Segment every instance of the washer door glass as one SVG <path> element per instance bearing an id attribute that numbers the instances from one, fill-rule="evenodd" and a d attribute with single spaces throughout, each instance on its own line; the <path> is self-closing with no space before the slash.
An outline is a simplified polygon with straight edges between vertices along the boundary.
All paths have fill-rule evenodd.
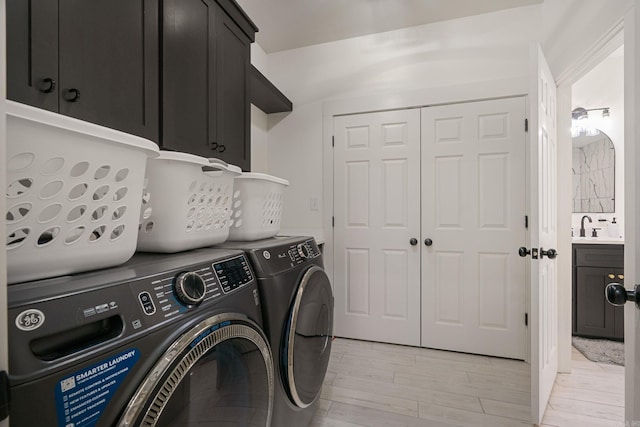
<path id="1" fill-rule="evenodd" d="M 222 315 L 210 318 L 190 330 L 171 346 L 147 376 L 129 404 L 120 422 L 119 426 L 156 426 L 160 427 L 179 426 L 255 426 L 264 427 L 270 425 L 273 400 L 273 367 L 270 349 L 263 335 L 254 323 L 240 315 Z"/>
<path id="2" fill-rule="evenodd" d="M 285 383 L 288 387 L 289 398 L 302 409 L 312 404 L 319 394 L 325 377 L 330 355 L 333 326 L 333 295 L 329 279 L 324 270 L 317 266 L 313 266 L 304 273 L 296 294 L 290 314 L 285 336 L 283 365 L 281 370 L 285 376 Z"/>

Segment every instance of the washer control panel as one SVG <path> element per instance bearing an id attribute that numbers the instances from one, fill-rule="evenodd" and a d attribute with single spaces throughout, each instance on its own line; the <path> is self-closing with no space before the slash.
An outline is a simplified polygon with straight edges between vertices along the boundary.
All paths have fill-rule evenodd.
<path id="1" fill-rule="evenodd" d="M 160 322 L 196 308 L 252 282 L 254 278 L 246 258 L 243 254 L 226 259 L 192 266 L 185 270 L 172 271 L 163 273 L 134 282 L 130 284 L 132 290 L 143 314 L 142 318 L 148 323 Z"/>

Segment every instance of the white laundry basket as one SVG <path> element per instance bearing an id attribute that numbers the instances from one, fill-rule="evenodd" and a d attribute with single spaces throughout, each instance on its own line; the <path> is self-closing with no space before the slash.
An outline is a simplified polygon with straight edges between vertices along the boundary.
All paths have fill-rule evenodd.
<path id="1" fill-rule="evenodd" d="M 145 139 L 76 119 L 6 100 L 7 114 L 7 186 L 6 190 L 7 260 L 8 283 L 16 283 L 118 265 L 128 260 L 136 250 L 140 204 L 147 158 L 159 155 L 157 145 Z"/>
<path id="2" fill-rule="evenodd" d="M 274 236 L 279 232 L 280 228 L 283 205 L 283 198 L 284 190 L 289 184 L 288 180 L 269 175 L 257 173 L 244 173 L 235 179 L 233 203 L 233 222 L 230 228 L 229 240 L 248 241 L 263 239 Z"/>
<path id="3" fill-rule="evenodd" d="M 138 251 L 172 253 L 195 248 L 209 246 L 224 242 L 229 234 L 234 178 L 242 173 L 240 168 L 215 159 L 211 159 L 179 152 L 162 151 L 159 157 L 148 160 L 146 186 L 142 196 L 142 205 L 138 238 Z"/>

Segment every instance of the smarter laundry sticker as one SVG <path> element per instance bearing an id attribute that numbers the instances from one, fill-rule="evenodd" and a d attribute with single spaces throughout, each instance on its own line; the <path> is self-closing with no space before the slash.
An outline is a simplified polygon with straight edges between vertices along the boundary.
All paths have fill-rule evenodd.
<path id="1" fill-rule="evenodd" d="M 78 371 L 60 380 L 56 386 L 55 393 L 59 427 L 91 427 L 95 426 L 104 410 L 118 388 L 139 358 L 139 349 L 130 349 L 126 351 Z"/>

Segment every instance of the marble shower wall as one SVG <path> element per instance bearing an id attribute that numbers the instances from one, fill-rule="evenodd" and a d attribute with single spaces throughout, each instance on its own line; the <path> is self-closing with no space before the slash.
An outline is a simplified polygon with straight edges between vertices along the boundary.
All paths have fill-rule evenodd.
<path id="1" fill-rule="evenodd" d="M 605 213 L 615 211 L 615 153 L 614 146 L 606 135 L 600 134 L 596 140 L 588 144 L 573 149 L 573 212 L 579 212 Z"/>

